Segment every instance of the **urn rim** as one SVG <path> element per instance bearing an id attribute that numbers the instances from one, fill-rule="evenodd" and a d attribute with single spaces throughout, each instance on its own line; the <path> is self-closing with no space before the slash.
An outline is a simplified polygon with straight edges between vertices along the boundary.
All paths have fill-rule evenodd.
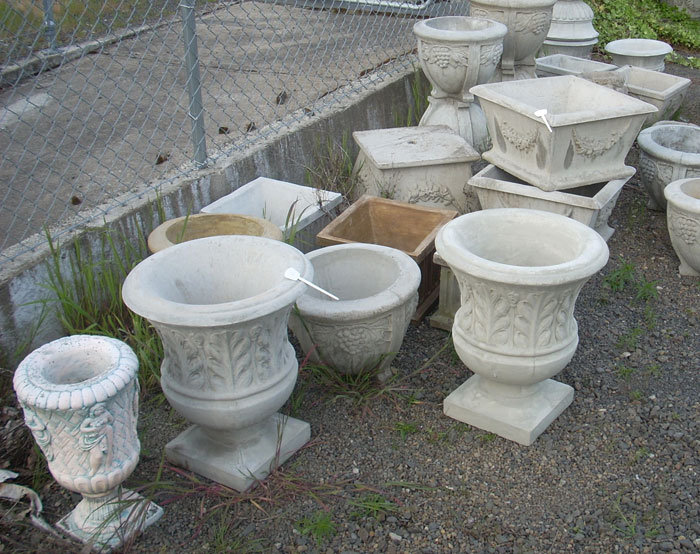
<path id="1" fill-rule="evenodd" d="M 677 180 L 670 183 L 664 188 L 664 195 L 668 203 L 681 210 L 697 214 L 700 214 L 700 177 L 690 178 Z"/>
<path id="2" fill-rule="evenodd" d="M 651 157 L 683 165 L 700 167 L 700 127 L 693 125 L 673 124 L 669 123 L 662 125 L 655 125 L 641 131 L 637 137 L 637 141 L 641 149 Z M 687 138 L 689 145 L 698 144 L 695 152 L 668 147 L 666 139 L 663 144 L 660 139 L 670 135 L 674 144 L 680 144 L 683 138 Z"/>
<path id="3" fill-rule="evenodd" d="M 413 26 L 413 31 L 416 36 L 424 41 L 433 42 L 471 43 L 476 42 L 495 42 L 504 38 L 507 33 L 507 26 L 493 19 L 479 17 L 459 16 L 443 16 L 419 21 Z M 462 23 L 475 27 L 461 29 L 441 28 L 435 24 L 448 24 L 452 22 L 457 23 Z"/>
<path id="4" fill-rule="evenodd" d="M 620 39 L 612 41 L 605 45 L 605 49 L 608 53 L 622 56 L 637 57 L 649 57 L 666 55 L 672 52 L 673 48 L 667 43 L 659 40 L 638 38 L 628 38 L 626 39 Z"/>

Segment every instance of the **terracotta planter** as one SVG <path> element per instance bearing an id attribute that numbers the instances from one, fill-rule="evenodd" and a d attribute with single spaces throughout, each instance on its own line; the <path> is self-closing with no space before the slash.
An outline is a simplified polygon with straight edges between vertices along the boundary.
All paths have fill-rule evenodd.
<path id="1" fill-rule="evenodd" d="M 700 178 L 678 180 L 671 183 L 664 189 L 664 194 L 667 201 L 667 221 L 669 233 L 673 247 L 680 260 L 679 273 L 685 276 L 700 276 Z"/>
<path id="2" fill-rule="evenodd" d="M 136 428 L 138 415 L 138 362 L 134 353 L 127 345 L 117 340 L 101 336 L 77 335 L 60 339 L 44 345 L 27 356 L 17 369 L 14 378 L 14 387 L 25 417 L 25 421 L 45 456 L 52 475 L 60 485 L 83 496 L 79 504 L 58 522 L 58 527 L 82 542 L 93 542 L 99 548 L 112 549 L 129 540 L 133 535 L 154 522 L 162 515 L 162 509 L 133 492 L 121 489 L 121 485 L 133 471 L 138 461 L 140 446 Z"/>
<path id="3" fill-rule="evenodd" d="M 493 209 L 464 215 L 447 224 L 438 234 L 436 241 L 437 251 L 455 273 L 461 292 L 461 306 L 454 317 L 453 338 L 456 351 L 467 367 L 476 373 L 444 400 L 444 410 L 446 415 L 528 446 L 573 400 L 573 388 L 550 379 L 564 368 L 574 355 L 578 342 L 577 324 L 573 314 L 576 299 L 583 284 L 607 262 L 608 250 L 604 240 L 589 227 L 564 216 L 535 210 L 515 209 Z"/>
<path id="4" fill-rule="evenodd" d="M 648 39 L 630 38 L 613 41 L 607 44 L 605 48 L 606 52 L 611 55 L 613 64 L 621 67 L 628 65 L 661 72 L 664 71 L 665 65 L 664 61 L 665 57 L 673 51 L 672 47 L 668 44 L 661 41 Z"/>
<path id="5" fill-rule="evenodd" d="M 371 244 L 352 243 L 321 248 L 307 255 L 314 268 L 315 283 L 339 297 L 338 302 L 310 289 L 297 300 L 298 312 L 293 312 L 288 325 L 297 337 L 303 350 L 314 362 L 323 363 L 341 373 L 354 374 L 374 369 L 382 382 L 391 376 L 391 364 L 402 344 L 405 333 L 418 302 L 418 289 L 421 278 L 419 266 L 407 255 L 397 249 Z"/>
<path id="6" fill-rule="evenodd" d="M 195 424 L 166 445 L 166 456 L 171 462 L 237 490 L 245 490 L 258 479 L 263 479 L 276 464 L 281 464 L 310 438 L 309 424 L 276 413 L 290 396 L 296 381 L 298 366 L 293 348 L 287 338 L 287 322 L 293 303 L 305 290 L 305 284 L 284 278 L 285 269 L 292 267 L 308 280 L 313 280 L 313 268 L 300 251 L 286 244 L 266 238 L 246 236 L 217 236 L 175 245 L 149 257 L 134 268 L 123 283 L 123 300 L 129 308 L 149 320 L 162 338 L 165 354 L 161 370 L 161 386 L 168 401 L 182 416 Z"/>

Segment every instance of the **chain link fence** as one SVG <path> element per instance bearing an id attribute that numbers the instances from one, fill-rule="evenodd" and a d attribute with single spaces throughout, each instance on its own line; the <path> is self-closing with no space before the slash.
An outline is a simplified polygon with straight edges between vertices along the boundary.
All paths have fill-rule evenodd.
<path id="1" fill-rule="evenodd" d="M 315 110 L 322 109 L 377 80 L 415 64 L 412 27 L 418 17 L 468 13 L 465 1 L 415 0 L 416 4 L 379 0 L 330 0 L 266 2 L 226 2 L 195 0 L 86 0 L 10 0 L 0 2 L 0 150 L 1 205 L 0 210 L 0 266 L 47 240 L 47 230 L 54 238 L 81 225 L 99 224 L 103 215 L 168 180 L 177 179 L 232 152 L 279 133 Z"/>

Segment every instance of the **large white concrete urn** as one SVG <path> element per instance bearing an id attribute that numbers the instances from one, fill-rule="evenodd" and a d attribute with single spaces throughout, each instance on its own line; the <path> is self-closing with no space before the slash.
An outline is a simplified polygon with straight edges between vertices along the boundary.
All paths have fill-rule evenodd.
<path id="1" fill-rule="evenodd" d="M 490 81 L 495 82 L 523 79 L 536 78 L 535 67 L 535 56 L 546 37 L 550 27 L 553 8 L 556 0 L 472 0 L 470 6 L 470 16 L 491 19 L 504 24 L 508 30 L 503 42 L 503 51 L 501 60 Z"/>
<path id="2" fill-rule="evenodd" d="M 677 180 L 688 178 L 700 177 L 700 126 L 689 124 L 661 121 L 640 132 L 637 139 L 640 150 L 639 160 L 641 180 L 649 196 L 648 207 L 655 210 L 664 211 L 666 207 L 666 200 L 664 194 L 665 187 L 670 183 Z"/>
<path id="3" fill-rule="evenodd" d="M 607 263 L 608 249 L 603 237 L 585 225 L 561 215 L 519 208 L 505 208 L 469 213 L 445 225 L 436 238 L 437 252 L 453 270 L 460 288 L 461 306 L 455 315 L 453 334 L 455 348 L 461 359 L 475 374 L 444 400 L 444 411 L 446 415 L 525 445 L 530 445 L 573 400 L 573 387 L 550 379 L 566 366 L 573 356 L 578 344 L 577 322 L 574 317 L 574 305 L 580 290 L 586 281 Z"/>
<path id="4" fill-rule="evenodd" d="M 414 25 L 413 31 L 418 40 L 418 54 L 422 69 L 433 87 L 429 96 L 429 105 L 420 122 L 419 126 L 446 125 L 463 138 L 480 153 L 489 148 L 489 138 L 484 115 L 469 89 L 475 85 L 488 82 L 496 68 L 503 50 L 503 39 L 508 31 L 504 24 L 489 19 L 459 16 L 444 16 L 420 21 Z"/>
<path id="5" fill-rule="evenodd" d="M 14 375 L 14 386 L 26 423 L 46 458 L 51 473 L 60 485 L 84 496 L 75 508 L 58 522 L 59 528 L 82 542 L 91 542 L 98 548 L 109 550 L 118 546 L 162 516 L 162 509 L 133 492 L 122 489 L 121 485 L 133 471 L 138 462 L 140 447 L 137 431 L 139 385 L 137 380 L 138 360 L 130 347 L 118 340 L 102 336 L 76 335 L 55 340 L 35 350 L 20 363 Z"/>
<path id="6" fill-rule="evenodd" d="M 287 459 L 310 438 L 309 424 L 277 413 L 290 395 L 296 382 L 298 365 L 293 348 L 287 339 L 287 322 L 294 302 L 305 291 L 305 284 L 284 278 L 285 269 L 293 268 L 310 281 L 313 277 L 312 265 L 299 250 L 287 244 L 267 238 L 240 235 L 209 237 L 174 245 L 151 256 L 135 267 L 123 284 L 123 300 L 130 309 L 149 320 L 157 330 L 163 342 L 165 357 L 161 367 L 161 386 L 168 401 L 182 416 L 195 424 L 166 445 L 166 458 L 173 463 L 237 490 L 245 490 Z"/>
<path id="7" fill-rule="evenodd" d="M 669 233 L 673 247 L 680 260 L 679 273 L 685 276 L 700 276 L 700 178 L 678 180 L 671 183 L 664 189 L 664 194 L 667 201 L 667 222 Z"/>
<path id="8" fill-rule="evenodd" d="M 357 374 L 364 371 L 375 371 L 382 382 L 391 376 L 391 364 L 399 349 L 418 302 L 418 290 L 421 280 L 420 268 L 410 256 L 397 249 L 373 244 L 351 243 L 322 248 L 306 255 L 313 265 L 316 284 L 338 296 L 340 300 L 336 301 L 310 289 L 296 301 L 298 309 L 293 312 L 289 324 L 305 353 L 316 363 L 322 363 L 342 374 Z"/>

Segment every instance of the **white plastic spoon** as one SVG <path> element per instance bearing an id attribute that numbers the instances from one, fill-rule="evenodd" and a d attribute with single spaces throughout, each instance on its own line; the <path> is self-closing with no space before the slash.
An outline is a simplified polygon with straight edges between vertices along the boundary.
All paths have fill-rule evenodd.
<path id="1" fill-rule="evenodd" d="M 547 113 L 547 109 L 541 109 L 534 112 L 534 115 L 542 119 L 546 125 L 550 133 L 554 132 L 553 131 L 546 117 Z"/>
<path id="2" fill-rule="evenodd" d="M 284 276 L 285 278 L 296 281 L 299 281 L 324 294 L 335 300 L 339 300 L 339 298 L 307 280 L 302 277 L 299 272 L 295 269 L 290 267 L 285 271 Z"/>

